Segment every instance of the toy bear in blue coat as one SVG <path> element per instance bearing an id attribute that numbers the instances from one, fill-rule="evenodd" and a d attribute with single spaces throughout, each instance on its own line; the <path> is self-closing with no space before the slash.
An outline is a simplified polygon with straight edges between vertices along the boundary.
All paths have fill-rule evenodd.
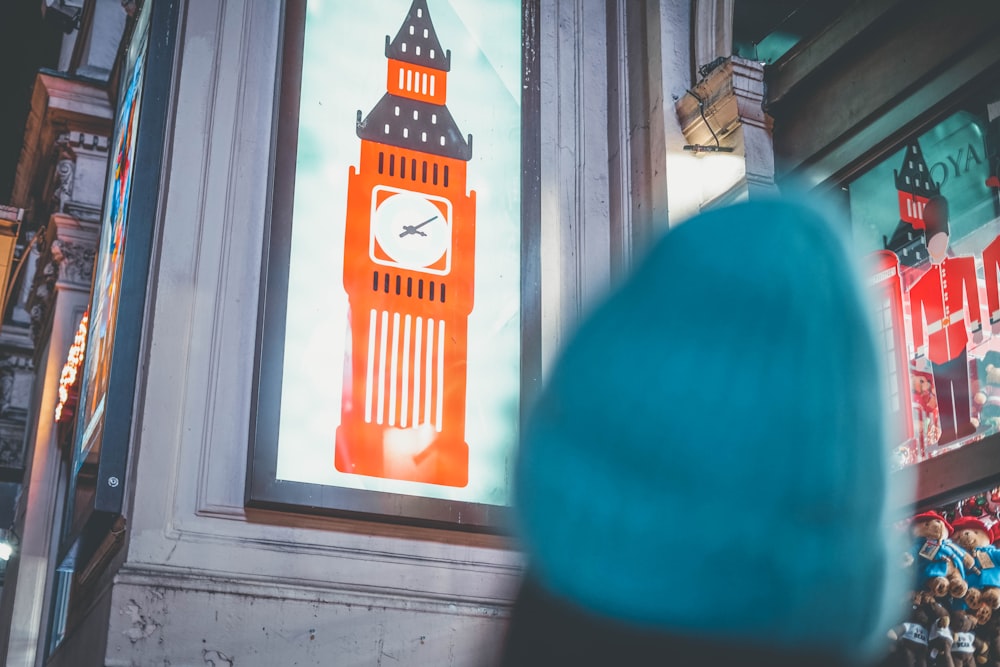
<path id="1" fill-rule="evenodd" d="M 966 571 L 975 569 L 975 563 L 971 555 L 950 539 L 950 535 L 954 532 L 952 526 L 940 515 L 935 512 L 925 512 L 914 516 L 911 525 L 911 533 L 914 539 L 913 545 L 908 555 L 908 563 L 916 565 L 916 585 L 918 589 L 927 591 L 935 597 L 950 595 L 955 598 L 964 598 L 969 589 L 966 580 Z"/>
<path id="2" fill-rule="evenodd" d="M 976 517 L 960 517 L 953 525 L 955 542 L 972 555 L 976 562 L 976 568 L 967 573 L 966 579 L 970 589 L 979 591 L 978 600 L 979 604 L 993 610 L 1000 608 L 1000 548 L 991 544 L 991 534 L 989 529 L 981 519 Z"/>

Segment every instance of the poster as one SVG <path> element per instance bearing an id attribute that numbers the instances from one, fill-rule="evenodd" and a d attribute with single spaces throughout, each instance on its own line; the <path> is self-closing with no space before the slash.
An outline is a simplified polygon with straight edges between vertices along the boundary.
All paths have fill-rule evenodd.
<path id="1" fill-rule="evenodd" d="M 147 40 L 149 11 L 143 11 L 139 16 L 123 67 L 121 78 L 123 87 L 117 111 L 111 147 L 110 167 L 93 283 L 89 331 L 80 392 L 76 441 L 75 468 L 79 469 L 89 455 L 97 453 L 95 446 L 101 439 L 106 410 L 111 361 L 118 321 L 130 204 L 133 186 L 133 168 L 138 133 Z"/>
<path id="2" fill-rule="evenodd" d="M 282 361 L 275 476 L 280 481 L 501 506 L 509 503 L 509 484 L 518 419 L 521 370 L 521 3 L 507 1 L 393 0 L 363 4 L 311 0 L 306 4 Z"/>

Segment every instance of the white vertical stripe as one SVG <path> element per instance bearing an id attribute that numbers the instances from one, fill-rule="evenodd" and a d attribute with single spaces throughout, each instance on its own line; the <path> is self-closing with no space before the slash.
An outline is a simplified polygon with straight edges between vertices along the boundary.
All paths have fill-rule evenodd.
<path id="1" fill-rule="evenodd" d="M 410 372 L 409 368 L 411 347 L 410 349 L 411 325 L 412 315 L 406 314 L 404 321 L 403 350 L 402 377 L 402 391 L 400 413 L 400 427 L 405 429 L 408 425 L 408 415 L 409 407 L 408 400 L 409 396 Z"/>
<path id="2" fill-rule="evenodd" d="M 406 77 L 406 90 L 409 91 L 413 89 L 412 82 L 412 76 L 413 74 L 412 70 L 407 70 Z"/>
<path id="3" fill-rule="evenodd" d="M 400 316 L 398 312 L 393 314 L 391 352 L 390 380 L 389 393 L 389 413 L 388 424 L 393 427 L 396 423 L 397 403 L 397 387 L 399 375 L 398 370 L 399 346 L 399 326 Z"/>
<path id="4" fill-rule="evenodd" d="M 399 68 L 399 89 L 402 90 L 404 86 L 404 76 L 405 76 L 403 68 Z"/>
<path id="5" fill-rule="evenodd" d="M 439 433 L 442 429 L 443 407 L 444 364 L 445 328 L 445 320 L 440 320 L 438 330 L 438 347 L 437 370 L 437 400 L 436 423 L 436 429 Z"/>
<path id="6" fill-rule="evenodd" d="M 365 421 L 371 424 L 372 418 L 373 383 L 372 381 L 374 369 L 376 325 L 377 324 L 376 315 L 376 309 L 371 309 L 370 317 L 368 341 L 367 372 L 365 378 Z"/>
<path id="7" fill-rule="evenodd" d="M 382 311 L 381 316 L 379 362 L 378 375 L 378 387 L 376 417 L 376 423 L 381 425 L 384 421 L 385 395 L 386 355 L 387 351 L 388 325 L 388 315 L 387 311 Z"/>
<path id="8" fill-rule="evenodd" d="M 434 97 L 435 91 L 435 80 L 436 76 L 432 74 L 430 77 L 430 95 Z"/>
<path id="9" fill-rule="evenodd" d="M 421 83 L 421 94 L 427 94 L 428 84 L 428 75 L 425 73 L 423 73 Z"/>
<path id="10" fill-rule="evenodd" d="M 425 351 L 426 362 L 425 371 L 425 396 L 423 416 L 423 423 L 431 422 L 432 418 L 431 403 L 433 395 L 433 372 L 434 368 L 433 364 L 434 350 L 434 320 L 427 318 L 427 335 Z"/>
<path id="11" fill-rule="evenodd" d="M 422 318 L 418 316 L 415 321 L 415 336 L 413 349 L 414 351 L 413 374 L 413 425 L 421 425 L 420 411 L 421 373 L 422 340 L 422 330 L 423 322 Z"/>

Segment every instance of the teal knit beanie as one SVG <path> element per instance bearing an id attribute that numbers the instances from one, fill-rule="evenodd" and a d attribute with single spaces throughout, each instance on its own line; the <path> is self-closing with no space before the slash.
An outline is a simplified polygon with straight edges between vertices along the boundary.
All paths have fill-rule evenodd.
<path id="1" fill-rule="evenodd" d="M 851 654 L 868 649 L 892 621 L 888 595 L 902 590 L 889 554 L 892 532 L 886 519 L 889 481 L 882 370 L 864 289 L 843 238 L 815 209 L 789 202 L 765 201 L 720 209 L 686 221 L 664 235 L 621 286 L 584 321 L 555 364 L 524 428 L 515 481 L 517 518 L 532 571 L 551 593 L 593 612 L 669 632 L 793 647 L 816 647 Z"/>

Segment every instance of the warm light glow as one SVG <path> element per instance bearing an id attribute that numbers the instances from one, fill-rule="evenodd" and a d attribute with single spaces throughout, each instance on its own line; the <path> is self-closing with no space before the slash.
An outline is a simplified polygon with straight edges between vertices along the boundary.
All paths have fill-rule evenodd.
<path id="1" fill-rule="evenodd" d="M 73 343 L 70 348 L 60 379 L 58 392 L 59 400 L 55 410 L 55 419 L 57 423 L 61 420 L 63 409 L 69 398 L 69 391 L 76 381 L 79 369 L 83 362 L 86 345 L 89 310 L 82 317 Z"/>
<path id="2" fill-rule="evenodd" d="M 0 561 L 8 561 L 12 555 L 17 541 L 13 529 L 0 529 Z"/>
<path id="3" fill-rule="evenodd" d="M 19 236 L 21 223 L 23 218 L 24 210 L 0 204 L 0 316 L 6 309 L 6 300 L 8 287 L 14 267 L 14 257 L 15 247 Z"/>

